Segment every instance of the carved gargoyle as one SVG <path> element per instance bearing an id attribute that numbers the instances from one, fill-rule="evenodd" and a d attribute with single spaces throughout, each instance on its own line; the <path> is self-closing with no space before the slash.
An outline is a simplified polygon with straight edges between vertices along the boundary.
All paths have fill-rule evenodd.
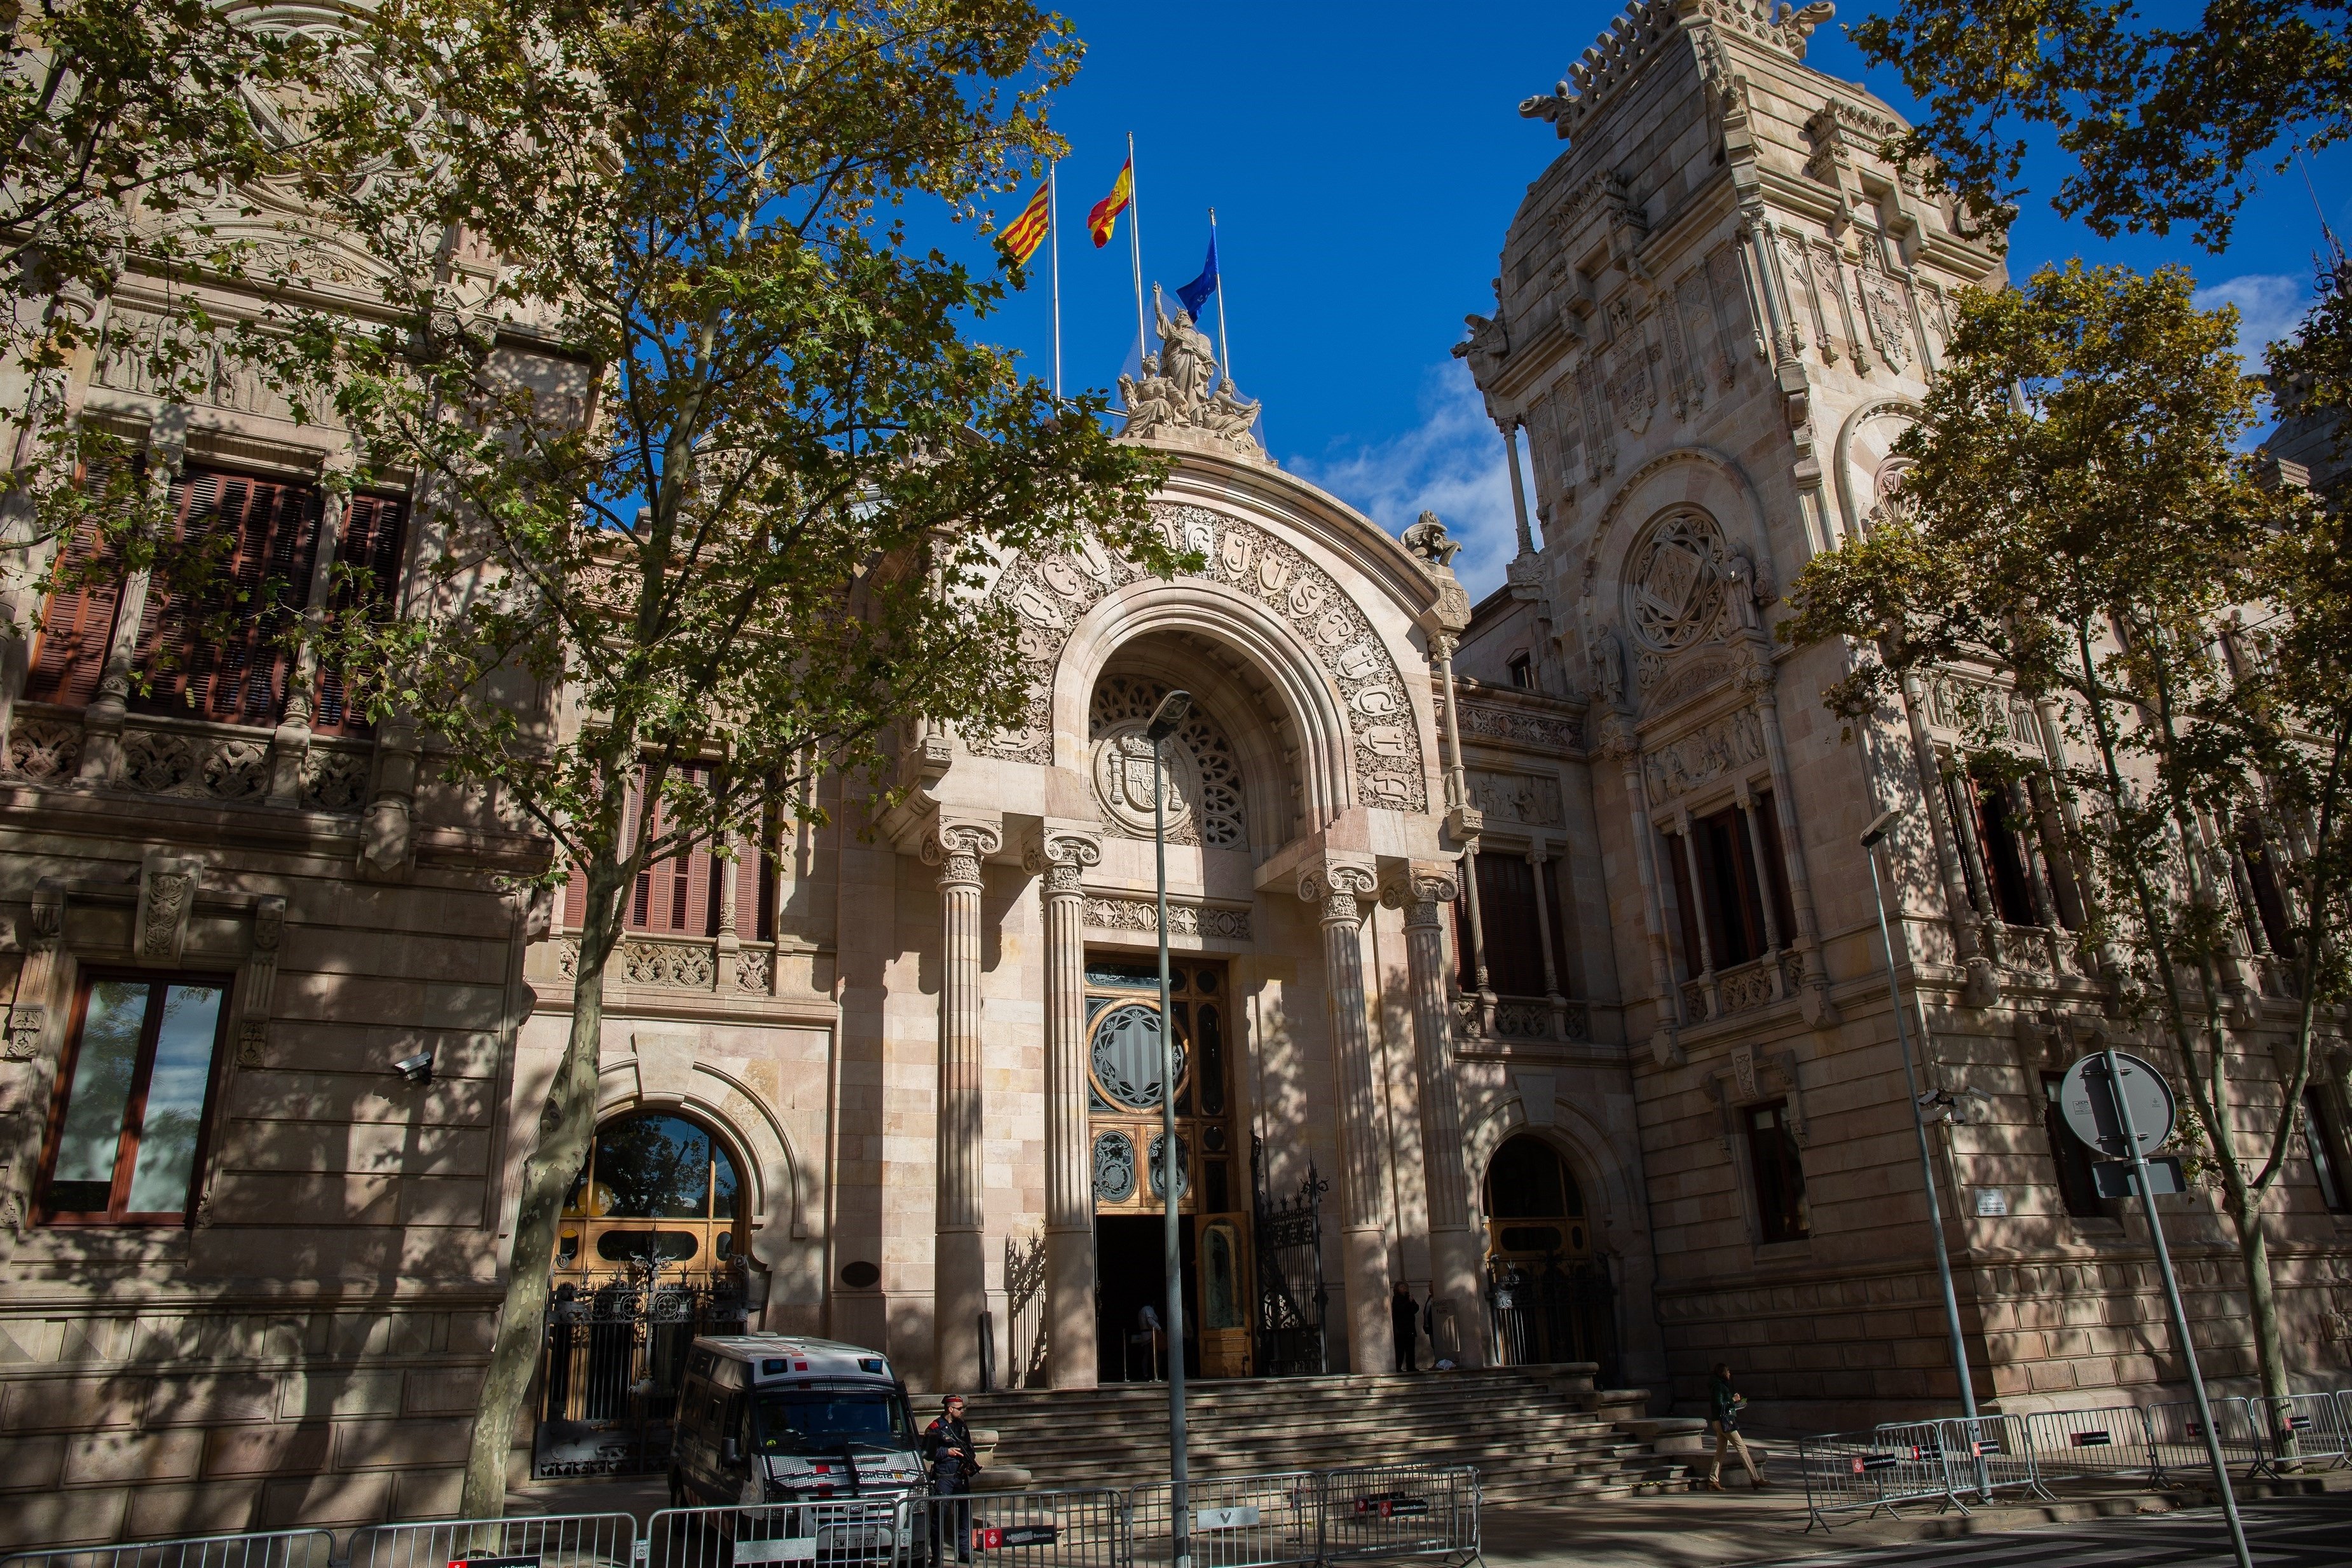
<path id="1" fill-rule="evenodd" d="M 1430 568 L 1450 570 L 1450 561 L 1464 548 L 1460 541 L 1452 538 L 1435 512 L 1423 510 L 1416 522 L 1403 530 L 1400 539 L 1405 548 Z"/>

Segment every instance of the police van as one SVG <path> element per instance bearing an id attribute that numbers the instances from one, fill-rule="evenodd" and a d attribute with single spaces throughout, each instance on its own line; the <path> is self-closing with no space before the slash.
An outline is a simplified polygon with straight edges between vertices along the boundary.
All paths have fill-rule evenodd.
<path id="1" fill-rule="evenodd" d="M 781 1536 L 762 1560 L 845 1562 L 885 1559 L 908 1543 L 891 1540 L 889 1504 L 925 1494 L 929 1488 L 905 1389 L 883 1355 L 861 1347 L 813 1338 L 766 1334 L 698 1337 L 690 1347 L 679 1394 L 669 1487 L 673 1506 L 712 1505 L 761 1508 L 781 1503 L 878 1504 L 872 1511 L 849 1506 L 786 1511 L 761 1518 L 782 1526 L 756 1532 Z M 740 1542 L 735 1559 L 749 1562 Z"/>

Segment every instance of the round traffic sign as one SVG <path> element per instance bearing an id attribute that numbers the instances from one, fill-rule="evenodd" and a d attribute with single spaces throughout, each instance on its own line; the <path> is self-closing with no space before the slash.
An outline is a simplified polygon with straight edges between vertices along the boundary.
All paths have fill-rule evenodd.
<path id="1" fill-rule="evenodd" d="M 2129 1157 L 2133 1151 L 2124 1134 L 2124 1124 L 2110 1091 L 2105 1052 L 2085 1056 L 2068 1068 L 2061 1086 L 2059 1103 L 2062 1115 L 2076 1138 L 2113 1158 Z M 2116 1052 L 2123 1090 L 2140 1152 L 2152 1152 L 2169 1140 L 2175 1123 L 2176 1101 L 2168 1082 L 2153 1066 L 2137 1056 Z"/>

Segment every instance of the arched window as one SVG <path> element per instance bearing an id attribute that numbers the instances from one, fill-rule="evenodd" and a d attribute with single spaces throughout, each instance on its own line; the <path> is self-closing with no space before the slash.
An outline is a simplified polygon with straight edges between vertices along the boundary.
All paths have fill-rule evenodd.
<path id="1" fill-rule="evenodd" d="M 722 1270 L 740 1255 L 744 1238 L 740 1180 L 735 1159 L 717 1135 L 696 1121 L 664 1111 L 625 1115 L 599 1128 L 589 1161 L 566 1200 L 553 1264 L 559 1274 L 616 1274 L 643 1260 L 657 1260 L 664 1270 L 697 1272 Z"/>
<path id="2" fill-rule="evenodd" d="M 1492 1255 L 1511 1258 L 1580 1257 L 1590 1251 L 1584 1202 L 1575 1177 L 1559 1154 L 1543 1139 L 1523 1134 L 1506 1140 L 1490 1162 L 1483 1191 Z"/>

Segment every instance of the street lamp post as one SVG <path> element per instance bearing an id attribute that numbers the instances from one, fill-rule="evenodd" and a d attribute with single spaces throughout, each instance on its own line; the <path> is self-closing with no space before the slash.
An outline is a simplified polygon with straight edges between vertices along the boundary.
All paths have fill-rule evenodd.
<path id="1" fill-rule="evenodd" d="M 1978 1435 L 1978 1416 L 1946 1241 L 1938 1196 L 1912 1051 L 1908 1040 L 1878 863 L 1879 848 L 1902 813 L 1890 809 L 1873 821 L 1859 838 L 1870 867 L 1874 895 L 1911 1113 L 1914 1122 L 1933 1245 L 1964 1417 L 1969 1422 L 1972 1447 Z M 1978 1459 L 1979 1496 L 1990 1490 L 1981 1455 Z"/>
<path id="2" fill-rule="evenodd" d="M 1178 1143 L 1175 1107 L 1177 1061 L 1171 1009 L 1166 852 L 1164 742 L 1184 720 L 1192 703 L 1189 692 L 1172 689 L 1159 702 L 1146 727 L 1154 759 L 1154 811 L 1163 1139 L 1161 1177 L 1164 1218 L 1165 1332 L 1167 1339 L 1173 1568 L 1192 1568 L 1186 1448 L 1185 1380 L 1181 1252 L 1180 1181 L 1182 1169 Z"/>

